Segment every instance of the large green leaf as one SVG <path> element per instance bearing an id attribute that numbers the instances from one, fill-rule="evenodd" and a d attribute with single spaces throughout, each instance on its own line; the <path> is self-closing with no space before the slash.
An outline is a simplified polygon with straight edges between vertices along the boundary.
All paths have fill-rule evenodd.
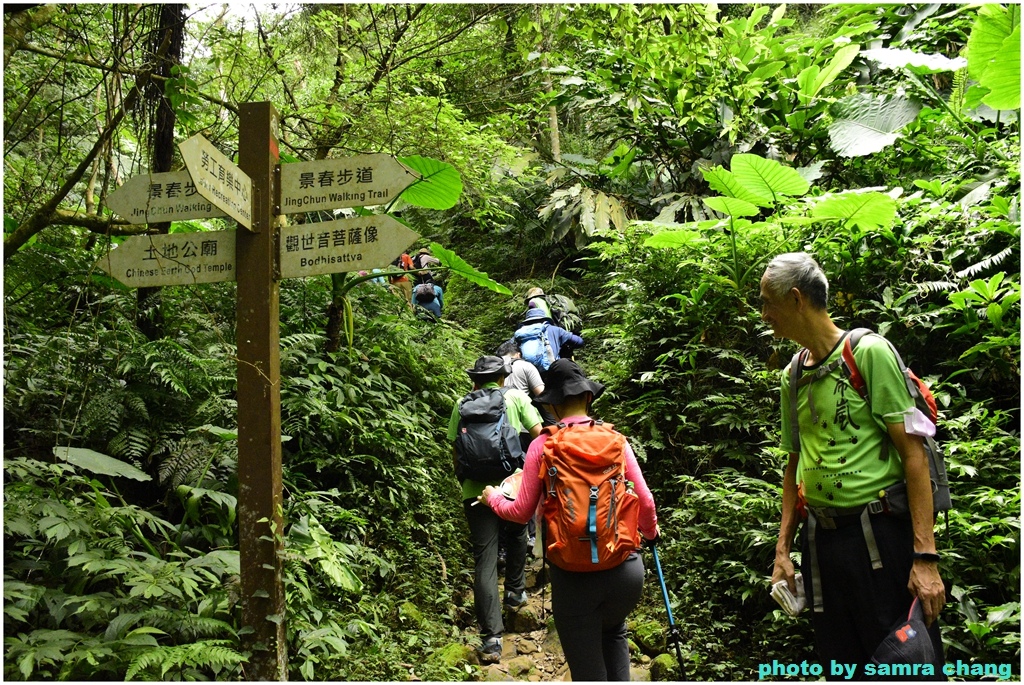
<path id="1" fill-rule="evenodd" d="M 877 192 L 848 192 L 825 197 L 814 206 L 810 213 L 812 217 L 821 220 L 845 220 L 864 229 L 888 227 L 892 225 L 896 212 L 896 202 L 891 196 Z"/>
<path id="2" fill-rule="evenodd" d="M 959 70 L 967 66 L 967 60 L 961 57 L 949 58 L 943 55 L 918 53 L 908 49 L 879 48 L 862 51 L 862 56 L 877 63 L 880 67 L 890 69 L 907 68 L 919 74 L 925 74 L 940 73 Z"/>
<path id="3" fill-rule="evenodd" d="M 731 163 L 732 172 L 742 185 L 754 195 L 771 198 L 776 201 L 782 196 L 800 196 L 806 193 L 810 187 L 808 181 L 793 168 L 787 167 L 776 161 L 751 154 L 738 154 L 733 156 Z"/>
<path id="4" fill-rule="evenodd" d="M 737 198 L 723 197 L 717 196 L 715 197 L 704 198 L 704 202 L 707 206 L 716 211 L 734 217 L 753 216 L 758 214 L 760 210 L 757 206 L 752 203 Z"/>
<path id="5" fill-rule="evenodd" d="M 150 476 L 134 466 L 106 455 L 88 449 L 54 446 L 53 455 L 78 467 L 97 474 L 124 477 L 141 481 L 147 481 L 152 480 Z"/>
<path id="6" fill-rule="evenodd" d="M 983 103 L 996 110 L 1017 110 L 1021 107 L 1020 90 L 1021 86 L 1020 73 L 1020 25 L 1017 25 L 1004 42 L 1001 58 L 988 66 L 984 73 L 980 83 L 992 91 L 984 98 Z"/>
<path id="7" fill-rule="evenodd" d="M 829 127 L 831 147 L 841 156 L 849 157 L 873 154 L 892 144 L 899 136 L 898 131 L 916 118 L 921 107 L 911 100 L 893 96 L 874 97 L 857 93 L 834 104 L 831 111 L 834 121 Z"/>
<path id="8" fill-rule="evenodd" d="M 644 241 L 644 245 L 648 247 L 661 248 L 676 248 L 694 245 L 706 240 L 702 234 L 698 231 L 683 229 L 685 230 L 664 230 L 650 236 Z M 720 223 L 717 220 L 713 223 Z"/>
<path id="9" fill-rule="evenodd" d="M 857 55 L 860 50 L 859 46 L 855 44 L 851 44 L 837 50 L 832 59 L 817 76 L 813 83 L 812 97 L 816 97 L 824 88 L 832 83 L 839 75 L 853 60 Z"/>
<path id="10" fill-rule="evenodd" d="M 460 276 L 471 282 L 503 295 L 512 295 L 511 290 L 488 277 L 486 273 L 479 271 L 467 263 L 452 251 L 445 248 L 437 243 L 431 243 L 430 248 L 433 255 L 438 258 L 442 265 L 450 269 L 450 273 Z"/>
<path id="11" fill-rule="evenodd" d="M 718 166 L 711 169 L 702 169 L 702 173 L 712 189 L 728 197 L 732 197 L 744 200 L 760 207 L 767 207 L 772 205 L 771 195 L 761 195 L 746 187 L 735 174 Z"/>
<path id="12" fill-rule="evenodd" d="M 435 159 L 418 156 L 397 158 L 401 163 L 420 174 L 422 178 L 404 190 L 400 197 L 404 201 L 412 205 L 437 210 L 449 209 L 457 203 L 463 189 L 461 179 L 457 171 L 449 164 Z"/>
<path id="13" fill-rule="evenodd" d="M 967 41 L 968 74 L 977 81 L 982 82 L 986 70 L 993 64 L 1003 59 L 1004 42 L 1013 32 L 1015 25 L 1014 18 L 1016 14 L 1011 16 L 1010 11 L 1016 12 L 1015 7 L 1010 10 L 995 3 L 981 5 Z"/>

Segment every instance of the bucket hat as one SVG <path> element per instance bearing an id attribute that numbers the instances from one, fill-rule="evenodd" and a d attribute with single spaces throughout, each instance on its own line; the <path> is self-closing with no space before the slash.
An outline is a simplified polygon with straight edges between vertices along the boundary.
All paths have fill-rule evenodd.
<path id="1" fill-rule="evenodd" d="M 524 325 L 545 321 L 552 321 L 552 319 L 541 309 L 537 307 L 533 307 L 528 310 L 521 323 Z"/>
<path id="2" fill-rule="evenodd" d="M 526 293 L 524 299 L 527 302 L 534 297 L 539 297 L 545 295 L 544 291 L 538 287 L 531 287 Z"/>
<path id="3" fill-rule="evenodd" d="M 511 372 L 509 366 L 503 357 L 490 355 L 486 355 L 477 359 L 472 368 L 465 371 L 474 380 L 484 377 L 501 375 L 506 376 Z"/>
<path id="4" fill-rule="evenodd" d="M 926 626 L 920 601 L 915 596 L 907 616 L 901 619 L 890 628 L 887 636 L 876 649 L 871 658 L 872 664 L 936 664 L 935 650 Z"/>
<path id="5" fill-rule="evenodd" d="M 597 399 L 604 392 L 604 384 L 588 379 L 580 368 L 574 361 L 567 359 L 557 359 L 549 368 L 544 377 L 545 390 L 535 398 L 536 402 L 543 404 L 561 405 L 569 397 L 589 392 L 593 394 L 593 399 Z"/>

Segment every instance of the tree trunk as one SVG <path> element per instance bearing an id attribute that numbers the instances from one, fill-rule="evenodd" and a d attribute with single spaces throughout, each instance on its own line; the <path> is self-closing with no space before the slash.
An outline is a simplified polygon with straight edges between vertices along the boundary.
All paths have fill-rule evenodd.
<path id="1" fill-rule="evenodd" d="M 175 149 L 174 140 L 175 114 L 169 100 L 165 95 L 162 81 L 151 82 L 147 95 L 152 100 L 155 111 L 153 116 L 152 159 L 151 170 L 155 173 L 172 171 Z M 159 24 L 156 34 L 156 44 L 166 35 L 170 35 L 170 46 L 156 73 L 166 78 L 172 77 L 172 66 L 180 64 L 184 35 L 184 4 L 164 4 L 159 6 Z M 165 336 L 164 319 L 160 287 L 140 287 L 137 291 L 136 323 L 140 331 L 151 341 Z M 155 233 L 166 234 L 170 231 L 171 222 L 160 222 L 149 225 Z"/>
<path id="2" fill-rule="evenodd" d="M 542 5 L 537 7 L 537 17 L 542 33 L 541 48 L 542 56 L 542 70 L 545 90 L 550 93 L 554 89 L 551 76 L 548 70 L 549 66 L 547 55 L 551 48 L 551 41 L 548 25 L 557 26 L 559 20 L 557 4 L 552 6 L 554 13 L 549 24 L 545 25 Z M 553 104 L 548 106 L 548 126 L 552 160 L 557 163 L 561 162 L 559 125 L 557 108 Z"/>

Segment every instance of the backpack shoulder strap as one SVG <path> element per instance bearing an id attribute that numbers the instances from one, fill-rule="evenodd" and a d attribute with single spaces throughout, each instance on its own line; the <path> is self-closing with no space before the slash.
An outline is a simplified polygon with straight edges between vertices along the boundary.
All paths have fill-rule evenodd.
<path id="1" fill-rule="evenodd" d="M 799 420 L 797 410 L 797 399 L 800 382 L 801 369 L 803 365 L 803 361 L 807 354 L 807 350 L 803 348 L 793 355 L 789 368 L 790 425 L 791 434 L 794 450 L 798 455 L 800 451 Z"/>
<path id="2" fill-rule="evenodd" d="M 851 331 L 844 342 L 842 354 L 843 363 L 851 385 L 861 397 L 867 400 L 867 387 L 866 382 L 857 365 L 853 352 L 859 342 L 865 335 L 873 333 L 870 329 L 864 328 L 856 328 Z"/>

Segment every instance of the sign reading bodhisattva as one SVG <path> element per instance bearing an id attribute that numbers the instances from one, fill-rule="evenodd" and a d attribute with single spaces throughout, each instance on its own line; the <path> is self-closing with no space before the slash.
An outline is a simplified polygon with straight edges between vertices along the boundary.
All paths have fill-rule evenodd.
<path id="1" fill-rule="evenodd" d="M 410 244 L 419 238 L 418 234 L 388 215 L 372 215 L 281 228 L 280 237 L 280 272 L 282 278 L 299 277 L 330 273 L 359 271 L 385 267 Z"/>

